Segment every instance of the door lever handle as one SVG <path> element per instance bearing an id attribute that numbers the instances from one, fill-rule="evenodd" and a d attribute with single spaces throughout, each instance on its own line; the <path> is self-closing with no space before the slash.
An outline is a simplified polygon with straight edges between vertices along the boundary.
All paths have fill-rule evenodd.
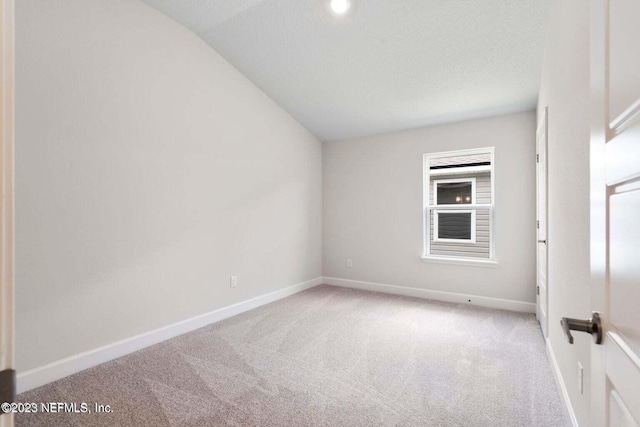
<path id="1" fill-rule="evenodd" d="M 546 244 L 547 240 L 546 242 L 546 239 L 542 240 L 537 240 L 538 243 L 541 243 Z"/>
<path id="2" fill-rule="evenodd" d="M 593 312 L 591 319 L 583 320 L 563 317 L 560 322 L 570 344 L 573 344 L 573 337 L 570 330 L 585 332 L 592 334 L 595 344 L 602 344 L 602 326 L 600 316 L 598 312 Z"/>

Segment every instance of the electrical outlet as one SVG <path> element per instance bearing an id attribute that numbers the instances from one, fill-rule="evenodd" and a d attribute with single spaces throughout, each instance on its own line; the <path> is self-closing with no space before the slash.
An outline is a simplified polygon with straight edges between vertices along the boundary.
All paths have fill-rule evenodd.
<path id="1" fill-rule="evenodd" d="M 578 370 L 577 374 L 578 378 L 578 389 L 582 395 L 583 393 L 583 368 L 580 362 L 578 362 Z"/>
<path id="2" fill-rule="evenodd" d="M 237 285 L 237 276 L 231 276 L 230 279 L 230 286 L 231 288 L 235 288 Z"/>
<path id="3" fill-rule="evenodd" d="M 353 263 L 351 259 L 347 259 L 346 264 L 347 268 L 351 268 L 353 267 Z"/>

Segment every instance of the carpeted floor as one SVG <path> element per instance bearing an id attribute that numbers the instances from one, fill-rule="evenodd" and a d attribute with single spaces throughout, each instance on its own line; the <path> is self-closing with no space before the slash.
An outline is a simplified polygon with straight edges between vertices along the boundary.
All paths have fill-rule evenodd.
<path id="1" fill-rule="evenodd" d="M 111 405 L 113 413 L 65 413 L 17 415 L 17 426 L 209 426 L 220 425 L 303 426 L 307 425 L 374 426 L 567 426 L 546 356 L 540 329 L 533 315 L 360 291 L 323 285 L 184 335 L 20 395 L 19 402 L 86 402 L 93 411 L 94 403 Z"/>

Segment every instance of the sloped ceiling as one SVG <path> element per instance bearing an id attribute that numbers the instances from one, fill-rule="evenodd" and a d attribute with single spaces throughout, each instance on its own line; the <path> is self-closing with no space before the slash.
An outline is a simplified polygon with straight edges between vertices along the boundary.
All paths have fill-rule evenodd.
<path id="1" fill-rule="evenodd" d="M 322 141 L 331 141 L 460 120 L 490 116 L 533 109 L 536 103 L 542 64 L 545 31 L 550 0 L 351 0 L 352 7 L 345 16 L 331 14 L 328 0 L 142 0 L 191 29 Z"/>

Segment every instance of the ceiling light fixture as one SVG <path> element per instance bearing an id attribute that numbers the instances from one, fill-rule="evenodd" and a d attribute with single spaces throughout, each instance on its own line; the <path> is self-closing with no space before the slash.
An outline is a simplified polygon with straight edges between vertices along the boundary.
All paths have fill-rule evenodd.
<path id="1" fill-rule="evenodd" d="M 331 7 L 334 13 L 338 14 L 342 14 L 346 13 L 349 9 L 351 5 L 349 1 L 350 0 L 331 0 Z"/>

